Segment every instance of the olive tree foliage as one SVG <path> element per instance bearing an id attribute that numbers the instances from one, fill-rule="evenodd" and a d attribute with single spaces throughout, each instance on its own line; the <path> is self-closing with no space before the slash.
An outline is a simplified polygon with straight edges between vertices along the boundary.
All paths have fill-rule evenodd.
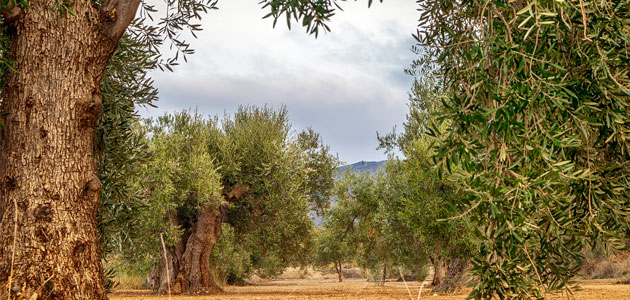
<path id="1" fill-rule="evenodd" d="M 106 69 L 101 88 L 103 96 L 103 105 L 97 133 L 98 161 L 103 186 L 101 207 L 99 211 L 100 237 L 104 257 L 114 248 L 133 247 L 133 227 L 142 205 L 137 191 L 127 178 L 135 176 L 139 165 L 148 160 L 149 155 L 139 136 L 132 129 L 138 118 L 135 109 L 139 106 L 154 106 L 158 98 L 158 94 L 148 73 L 153 70 L 171 70 L 195 51 L 190 43 L 182 38 L 184 32 L 188 32 L 194 37 L 202 28 L 198 23 L 205 14 L 218 8 L 218 1 L 198 0 L 170 0 L 163 3 L 152 1 L 140 1 L 136 18 L 128 28 Z M 334 8 L 340 8 L 336 1 L 259 1 L 259 5 L 270 12 L 265 17 L 274 18 L 274 27 L 277 20 L 284 15 L 289 20 L 301 21 L 308 33 L 318 35 L 320 28 L 331 30 L 325 24 L 334 14 Z M 8 48 L 5 27 L 0 23 L 0 87 L 5 73 L 12 70 L 12 63 L 5 54 Z M 314 150 L 306 150 L 311 168 L 322 170 L 324 164 L 337 164 L 331 157 Z M 313 200 L 316 212 L 322 212 L 326 206 L 325 194 L 318 194 L 313 188 Z M 313 135 L 317 134 L 310 129 L 302 133 L 301 143 L 313 143 Z M 320 177 L 310 177 L 312 187 L 327 182 L 328 174 L 324 175 Z M 28 7 L 28 1 L 18 1 L 19 5 Z M 94 6 L 102 6 L 104 2 L 94 0 Z M 314 149 L 309 145 L 301 145 L 305 149 Z M 172 50 L 166 53 L 160 52 L 166 48 Z"/>
<path id="2" fill-rule="evenodd" d="M 313 211 L 321 214 L 328 208 L 334 180 L 334 173 L 339 164 L 337 158 L 331 154 L 328 146 L 324 145 L 319 134 L 310 128 L 296 133 L 291 128 L 285 107 L 273 113 L 269 108 L 255 109 L 243 109 L 235 114 L 233 121 L 224 121 L 224 131 L 229 140 L 236 141 L 236 147 L 232 149 L 237 156 L 231 154 L 219 159 L 223 167 L 227 164 L 236 166 L 230 171 L 224 168 L 220 169 L 225 185 L 232 181 L 251 184 L 253 191 L 231 205 L 227 212 L 226 223 L 233 228 L 236 242 L 249 249 L 249 259 L 254 271 L 266 275 L 279 275 L 288 265 L 306 265 L 311 246 L 313 225 L 308 212 Z M 273 116 L 277 129 L 263 126 Z M 220 266 L 220 261 L 215 263 Z"/>
<path id="3" fill-rule="evenodd" d="M 326 213 L 330 205 L 330 201 L 334 188 L 334 181 L 330 179 L 335 177 L 339 165 L 339 161 L 338 157 L 332 155 L 328 146 L 324 145 L 320 136 L 311 127 L 298 133 L 297 138 L 297 147 L 303 151 L 307 177 L 307 189 L 312 210 L 317 214 L 322 215 Z"/>
<path id="4" fill-rule="evenodd" d="M 152 80 L 147 76 L 147 71 L 154 62 L 148 54 L 146 48 L 126 36 L 121 39 L 118 49 L 108 64 L 101 86 L 103 105 L 96 132 L 96 161 L 103 187 L 101 191 L 101 201 L 98 215 L 100 252 L 104 258 L 121 248 L 133 249 L 135 236 L 139 232 L 133 229 L 137 224 L 139 215 L 144 206 L 142 199 L 142 188 L 133 181 L 139 176 L 141 165 L 148 162 L 152 157 L 145 139 L 138 129 L 141 120 L 136 111 L 138 106 L 151 106 L 157 99 L 157 91 L 152 85 Z"/>
<path id="5" fill-rule="evenodd" d="M 437 269 L 435 284 L 441 283 L 446 265 L 454 259 L 466 264 L 471 246 L 469 240 L 470 234 L 463 220 L 443 220 L 455 216 L 458 211 L 457 207 L 461 193 L 451 182 L 437 180 L 436 174 L 428 172 L 431 148 L 425 138 L 424 143 L 413 139 L 413 144 L 407 144 L 410 158 L 400 159 L 392 157 L 377 174 L 362 174 L 345 171 L 335 185 L 335 203 L 327 213 L 316 243 L 316 264 L 322 266 L 333 264 L 339 274 L 343 263 L 356 262 L 359 266 L 368 271 L 373 279 L 383 281 L 390 275 L 398 276 L 400 272 L 423 279 L 427 274 L 427 267 L 431 264 Z"/>
<path id="6" fill-rule="evenodd" d="M 157 120 L 147 119 L 144 124 L 149 139 L 148 143 L 153 154 L 153 159 L 148 163 L 144 165 L 143 180 L 142 186 L 145 200 L 148 206 L 147 210 L 141 223 L 145 226 L 154 230 L 144 232 L 145 237 L 149 232 L 160 232 L 161 227 L 171 231 L 166 234 L 167 240 L 172 240 L 176 238 L 178 228 L 171 227 L 167 221 L 169 212 L 176 211 L 193 212 L 203 206 L 220 206 L 223 202 L 221 195 L 222 188 L 217 166 L 207 150 L 209 141 L 213 132 L 212 121 L 207 120 L 197 113 L 191 114 L 187 112 L 161 116 Z M 161 247 L 159 235 L 150 236 L 152 247 Z M 181 222 L 187 224 L 195 221 L 191 219 L 185 219 Z M 193 214 L 185 214 L 189 218 L 194 218 Z"/>
<path id="7" fill-rule="evenodd" d="M 419 276 L 427 276 L 425 271 L 430 264 L 434 270 L 432 282 L 435 288 L 443 292 L 449 292 L 462 285 L 465 281 L 463 272 L 468 262 L 472 245 L 470 241 L 471 233 L 466 224 L 466 220 L 457 218 L 459 197 L 461 197 L 461 192 L 457 186 L 451 182 L 436 180 L 435 175 L 427 174 L 428 165 L 419 163 L 413 157 L 400 160 L 391 159 L 386 166 L 389 195 L 389 200 L 383 203 L 382 209 L 386 226 L 384 235 L 394 247 L 390 250 L 395 260 L 404 263 L 406 268 Z M 449 267 L 453 262 L 462 268 L 456 269 Z"/>
<path id="8" fill-rule="evenodd" d="M 240 107 L 236 113 L 219 118 L 204 118 L 200 114 L 186 111 L 147 121 L 145 127 L 154 159 L 144 167 L 142 183 L 148 207 L 143 214 L 139 229 L 143 235 L 141 255 L 133 254 L 144 262 L 151 261 L 159 263 L 161 248 L 159 232 L 163 232 L 169 247 L 176 245 L 193 224 L 200 206 L 214 206 L 222 216 L 222 233 L 208 263 L 217 268 L 223 279 L 235 282 L 255 271 L 268 275 L 278 275 L 287 266 L 306 263 L 307 253 L 311 246 L 312 223 L 309 217 L 309 210 L 328 205 L 322 201 L 329 199 L 329 187 L 333 181 L 332 172 L 337 168 L 337 161 L 322 142 L 318 134 L 311 129 L 297 133 L 291 130 L 286 109 L 275 110 L 265 107 Z M 176 216 L 180 223 L 166 221 Z"/>
<path id="9" fill-rule="evenodd" d="M 433 136 L 446 138 L 436 148 L 435 163 L 462 176 L 460 182 L 466 192 L 464 213 L 476 225 L 475 236 L 478 246 L 472 261 L 472 273 L 478 280 L 471 294 L 474 299 L 543 299 L 550 290 L 564 290 L 571 294 L 570 279 L 576 274 L 581 258 L 580 251 L 586 243 L 606 242 L 615 247 L 622 227 L 627 223 L 629 211 L 629 117 L 627 108 L 630 100 L 630 55 L 627 50 L 630 39 L 630 1 L 624 1 L 540 0 L 528 1 L 418 1 L 421 13 L 417 42 L 428 51 L 428 60 L 435 64 L 446 96 L 440 118 L 449 122 L 445 129 L 433 125 L 429 131 Z"/>
<path id="10" fill-rule="evenodd" d="M 335 227 L 333 223 L 325 223 L 322 229 L 316 231 L 314 244 L 313 263 L 316 267 L 328 267 L 332 264 L 335 272 L 337 273 L 339 282 L 343 282 L 343 266 L 353 262 L 356 254 L 356 248 L 349 237 L 349 233 L 343 230 L 344 229 L 340 226 Z M 337 212 L 340 210 L 332 210 Z"/>
<path id="11" fill-rule="evenodd" d="M 389 248 L 383 234 L 383 222 L 380 205 L 383 201 L 383 181 L 384 175 L 381 171 L 377 174 L 365 173 L 352 173 L 347 169 L 335 185 L 335 194 L 337 201 L 330 211 L 324 224 L 324 230 L 328 230 L 326 234 L 335 236 L 341 243 L 352 245 L 355 249 L 351 251 L 340 251 L 335 253 L 341 256 L 331 262 L 347 260 L 349 255 L 354 255 L 357 263 L 362 268 L 370 271 L 370 275 L 375 279 L 380 279 L 384 280 L 387 272 L 387 267 L 392 265 L 389 255 Z"/>
<path id="12" fill-rule="evenodd" d="M 386 168 L 387 174 L 381 170 L 377 174 L 344 172 L 335 185 L 335 193 L 336 201 L 327 214 L 316 245 L 317 264 L 322 265 L 333 264 L 339 273 L 342 264 L 355 261 L 362 268 L 368 271 L 373 279 L 383 281 L 390 275 L 399 275 L 399 268 L 407 274 L 420 275 L 424 274 L 424 266 L 421 262 L 427 260 L 426 256 L 419 255 L 419 241 L 413 231 L 401 217 L 402 212 L 398 182 L 392 183 L 400 178 L 396 175 L 390 176 L 389 171 L 396 172 L 398 167 L 389 164 Z"/>
<path id="13" fill-rule="evenodd" d="M 346 171 L 342 175 L 341 179 L 333 185 L 333 191 L 332 195 L 333 202 L 332 207 L 325 212 L 322 228 L 316 231 L 315 235 L 313 255 L 313 264 L 317 267 L 328 267 L 332 264 L 334 270 L 338 275 L 339 283 L 343 280 L 343 265 L 355 262 L 358 252 L 357 242 L 355 238 L 356 233 L 354 229 L 359 215 L 355 212 L 356 208 L 355 202 L 348 199 L 348 185 L 352 185 L 350 171 Z"/>
<path id="14" fill-rule="evenodd" d="M 431 76 L 431 65 L 417 61 L 406 72 L 415 79 L 409 98 L 409 111 L 403 124 L 403 131 L 397 135 L 395 130 L 384 136 L 379 135 L 380 147 L 389 152 L 397 148 L 403 154 L 401 158 L 391 157 L 386 166 L 387 182 L 390 187 L 390 200 L 384 210 L 387 216 L 390 233 L 386 235 L 394 237 L 409 236 L 407 244 L 414 246 L 404 252 L 406 257 L 416 256 L 416 262 L 420 268 L 429 263 L 433 264 L 434 272 L 433 284 L 439 289 L 447 291 L 462 284 L 461 274 L 452 274 L 456 278 L 449 278 L 450 274 L 444 274 L 444 270 L 453 262 L 460 262 L 465 268 L 473 245 L 470 240 L 472 234 L 467 225 L 468 219 L 459 215 L 463 193 L 457 182 L 459 178 L 455 176 L 440 177 L 432 159 L 435 154 L 434 148 L 442 143 L 443 138 L 429 135 L 429 129 L 442 107 L 445 97 L 440 88 L 440 83 Z M 441 125 L 444 130 L 448 124 L 446 120 Z"/>

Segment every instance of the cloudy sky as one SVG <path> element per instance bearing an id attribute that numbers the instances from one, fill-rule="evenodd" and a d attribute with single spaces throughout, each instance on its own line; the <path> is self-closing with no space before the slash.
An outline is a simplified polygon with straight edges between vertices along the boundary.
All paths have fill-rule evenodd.
<path id="1" fill-rule="evenodd" d="M 407 94 L 413 80 L 402 72 L 415 57 L 410 51 L 417 22 L 415 0 L 387 0 L 383 3 L 374 3 L 372 8 L 367 9 L 367 1 L 341 3 L 345 11 L 339 11 L 330 24 L 332 32 L 322 34 L 316 39 L 297 26 L 290 31 L 282 21 L 273 29 L 271 19 L 261 19 L 266 13 L 252 0 L 219 0 L 219 10 L 210 12 L 202 21 L 203 31 L 198 34 L 198 39 L 190 41 L 197 54 L 188 57 L 188 63 L 180 66 L 172 73 L 157 72 L 152 74 L 160 94 L 159 108 L 141 108 L 140 113 L 144 116 L 157 116 L 167 112 L 196 107 L 203 114 L 214 115 L 233 112 L 239 105 L 267 105 L 277 108 L 286 104 L 294 128 L 299 130 L 309 126 L 320 133 L 324 141 L 342 161 L 352 163 L 362 160 L 381 160 L 387 157 L 377 149 L 376 132 L 385 133 L 403 122 L 406 111 Z"/>

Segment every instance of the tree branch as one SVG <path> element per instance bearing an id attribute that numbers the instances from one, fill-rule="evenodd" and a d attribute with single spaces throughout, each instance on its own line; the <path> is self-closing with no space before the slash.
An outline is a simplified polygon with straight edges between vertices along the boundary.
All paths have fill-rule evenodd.
<path id="1" fill-rule="evenodd" d="M 2 14 L 7 22 L 10 22 L 23 12 L 22 7 L 18 6 L 14 4 L 16 3 L 9 1 L 9 3 L 4 6 L 1 11 Z"/>
<path id="2" fill-rule="evenodd" d="M 238 185 L 232 188 L 232 190 L 224 194 L 225 199 L 229 201 L 239 200 L 242 196 L 249 192 L 251 185 L 249 184 L 241 184 L 243 185 Z"/>
<path id="3" fill-rule="evenodd" d="M 117 43 L 122 36 L 126 29 L 133 20 L 141 0 L 108 0 L 100 7 L 100 18 L 104 35 L 108 37 L 113 41 Z"/>

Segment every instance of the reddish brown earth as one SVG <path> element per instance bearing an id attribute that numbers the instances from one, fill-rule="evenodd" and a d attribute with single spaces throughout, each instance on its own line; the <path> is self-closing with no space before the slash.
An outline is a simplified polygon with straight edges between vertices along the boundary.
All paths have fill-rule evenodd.
<path id="1" fill-rule="evenodd" d="M 318 300 L 339 299 L 362 300 L 393 299 L 416 300 L 420 286 L 419 282 L 408 282 L 408 290 L 403 282 L 387 282 L 384 287 L 361 279 L 353 279 L 340 283 L 327 279 L 286 279 L 271 281 L 257 285 L 240 287 L 228 286 L 223 294 L 215 295 L 181 296 L 172 296 L 171 299 L 178 300 L 192 299 L 197 300 L 208 299 L 219 300 Z M 582 289 L 575 292 L 575 299 L 582 300 L 630 300 L 630 285 L 619 285 L 609 280 L 593 280 L 581 282 Z M 168 299 L 168 295 L 156 295 L 149 291 L 135 290 L 116 291 L 109 295 L 111 300 L 129 300 L 144 299 L 149 300 Z M 419 299 L 444 300 L 465 300 L 468 291 L 463 290 L 454 295 L 435 295 L 425 286 Z M 567 299 L 566 295 L 550 295 L 549 299 Z"/>

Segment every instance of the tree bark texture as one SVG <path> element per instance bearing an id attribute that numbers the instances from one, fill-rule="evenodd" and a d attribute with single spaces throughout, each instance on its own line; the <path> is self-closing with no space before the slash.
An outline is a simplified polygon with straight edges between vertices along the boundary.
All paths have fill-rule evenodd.
<path id="1" fill-rule="evenodd" d="M 158 293 L 167 293 L 169 281 L 171 286 L 171 293 L 180 294 L 218 293 L 223 291 L 215 281 L 210 269 L 210 256 L 221 234 L 221 226 L 226 207 L 207 206 L 198 209 L 195 223 L 190 228 L 186 228 L 180 240 L 174 248 L 169 249 L 167 253 L 170 277 L 168 278 L 163 253 L 160 262 L 160 267 L 155 273 L 154 282 L 159 283 Z M 247 184 L 241 184 L 230 188 L 224 187 L 229 190 L 223 194 L 223 198 L 228 202 L 237 200 L 250 191 L 251 185 Z M 183 226 L 177 212 L 173 211 L 168 214 L 169 223 L 174 226 Z"/>
<path id="2" fill-rule="evenodd" d="M 445 276 L 443 280 L 439 284 L 435 286 L 433 290 L 436 292 L 447 293 L 452 293 L 458 288 L 464 285 L 466 281 L 465 275 L 467 266 L 468 264 L 466 260 L 462 258 L 452 258 L 449 262 L 448 268 Z"/>
<path id="3" fill-rule="evenodd" d="M 31 0 L 29 9 L 19 11 L 5 19 L 9 27 L 10 59 L 14 60 L 17 71 L 10 73 L 2 90 L 2 104 L 0 111 L 10 113 L 1 120 L 7 129 L 0 131 L 0 299 L 106 299 L 97 236 L 96 219 L 101 183 L 95 171 L 94 152 L 94 128 L 100 112 L 101 102 L 99 87 L 105 68 L 116 47 L 122 32 L 104 32 L 113 25 L 128 19 L 131 12 L 110 14 L 106 23 L 102 21 L 102 13 L 88 0 L 77 0 L 68 5 L 77 15 L 64 14 L 61 18 L 59 12 L 51 9 L 56 2 Z"/>
<path id="4" fill-rule="evenodd" d="M 158 291 L 165 294 L 168 290 L 168 280 L 170 280 L 171 290 L 172 294 L 182 294 L 216 293 L 223 292 L 212 276 L 210 268 L 210 256 L 221 234 L 222 215 L 221 210 L 214 207 L 206 207 L 199 210 L 197 214 L 197 221 L 189 231 L 185 233 L 174 249 L 168 250 L 169 272 L 172 277 L 167 280 L 165 263 L 162 258 L 159 274 L 159 278 L 160 286 Z"/>
<path id="5" fill-rule="evenodd" d="M 431 261 L 433 265 L 434 273 L 432 283 L 433 286 L 437 286 L 441 283 L 443 279 L 444 269 L 444 263 L 443 258 L 438 256 L 439 257 L 431 257 Z"/>

